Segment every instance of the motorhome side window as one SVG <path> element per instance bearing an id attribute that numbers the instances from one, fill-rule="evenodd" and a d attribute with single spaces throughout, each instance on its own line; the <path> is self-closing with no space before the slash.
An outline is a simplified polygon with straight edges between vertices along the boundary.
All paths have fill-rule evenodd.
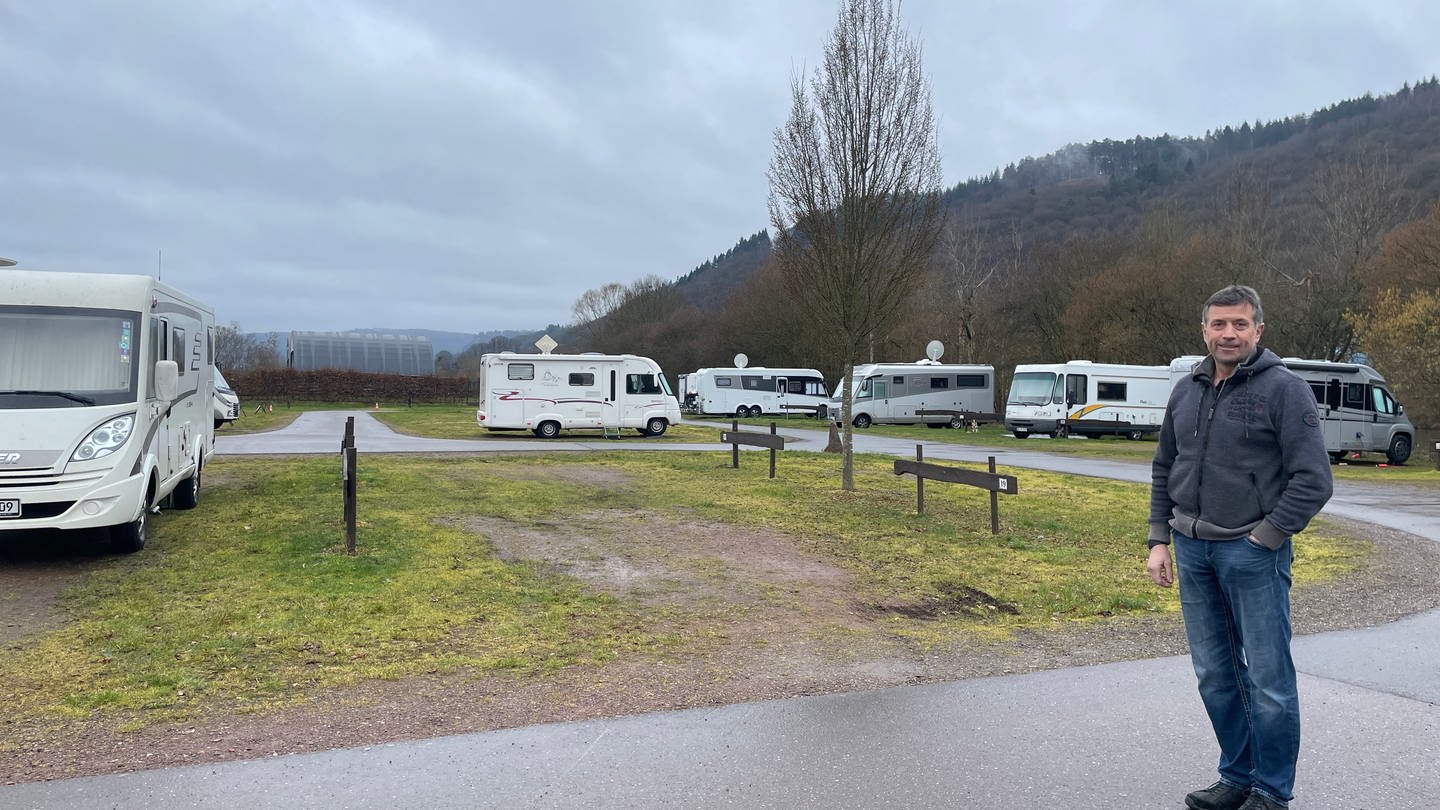
<path id="1" fill-rule="evenodd" d="M 1104 401 L 1115 401 L 1124 402 L 1127 398 L 1127 383 L 1119 382 L 1114 382 L 1098 381 L 1096 386 L 1097 396 L 1097 400 Z"/>
<path id="2" fill-rule="evenodd" d="M 507 365 L 507 379 L 512 380 L 534 380 L 534 365 L 529 363 L 512 363 Z"/>
<path id="3" fill-rule="evenodd" d="M 867 397 L 872 396 L 872 382 L 873 378 L 867 378 L 862 382 L 858 391 L 854 396 L 861 397 Z"/>
<path id="4" fill-rule="evenodd" d="M 185 349 L 186 345 L 185 338 L 185 330 L 175 326 L 171 331 L 170 358 L 176 361 L 179 376 L 183 377 L 186 372 L 188 363 L 186 361 L 187 353 Z"/>
<path id="5" fill-rule="evenodd" d="M 1066 402 L 1070 405 L 1087 403 L 1086 385 L 1087 379 L 1085 375 L 1066 375 Z"/>
<path id="6" fill-rule="evenodd" d="M 1348 383 L 1345 387 L 1345 400 L 1344 404 L 1346 408 L 1361 409 L 1367 409 L 1366 385 L 1358 383 Z"/>
<path id="7" fill-rule="evenodd" d="M 723 376 L 716 376 L 714 383 L 716 388 L 732 388 L 734 383 L 734 378 Z"/>
<path id="8" fill-rule="evenodd" d="M 929 381 L 929 387 L 932 389 L 949 389 L 949 377 L 931 377 Z"/>
<path id="9" fill-rule="evenodd" d="M 592 387 L 594 384 L 594 373 L 570 373 L 568 376 L 568 383 L 571 386 L 584 387 Z"/>
<path id="10" fill-rule="evenodd" d="M 661 394 L 661 389 L 654 374 L 628 374 L 626 378 L 627 394 Z"/>
<path id="11" fill-rule="evenodd" d="M 987 379 L 985 374 L 961 374 L 956 376 L 956 388 L 983 388 L 987 387 Z"/>
<path id="12" fill-rule="evenodd" d="M 741 379 L 744 390 L 765 391 L 775 391 L 775 386 L 774 379 L 770 377 L 752 376 L 744 376 Z"/>

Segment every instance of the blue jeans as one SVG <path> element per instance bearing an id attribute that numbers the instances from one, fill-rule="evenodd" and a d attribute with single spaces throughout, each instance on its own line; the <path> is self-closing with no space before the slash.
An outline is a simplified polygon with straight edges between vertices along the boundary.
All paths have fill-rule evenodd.
<path id="1" fill-rule="evenodd" d="M 1273 551 L 1244 538 L 1222 541 L 1198 540 L 1172 531 L 1184 621 L 1200 693 L 1220 747 L 1219 776 L 1238 787 L 1250 787 L 1285 804 L 1291 800 L 1299 751 L 1300 717 L 1296 672 L 1291 655 L 1290 601 L 1292 540 Z"/>

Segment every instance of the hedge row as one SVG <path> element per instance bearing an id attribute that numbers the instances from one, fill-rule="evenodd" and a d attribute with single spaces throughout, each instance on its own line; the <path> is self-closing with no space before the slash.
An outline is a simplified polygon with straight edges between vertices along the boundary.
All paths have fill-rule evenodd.
<path id="1" fill-rule="evenodd" d="M 269 368 L 227 374 L 227 380 L 244 401 L 269 400 L 331 402 L 412 402 L 451 403 L 474 402 L 477 396 L 475 383 L 465 378 L 379 374 L 333 369 L 306 371 L 278 368 Z"/>

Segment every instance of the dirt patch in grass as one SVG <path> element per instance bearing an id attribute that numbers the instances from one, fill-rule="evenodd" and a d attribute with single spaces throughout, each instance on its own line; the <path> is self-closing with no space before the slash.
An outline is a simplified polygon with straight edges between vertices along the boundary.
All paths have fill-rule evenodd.
<path id="1" fill-rule="evenodd" d="M 311 695 L 306 704 L 250 715 L 220 704 L 185 725 L 152 725 L 126 733 L 115 716 L 67 721 L 0 720 L 0 784 L 321 750 L 500 728 L 1093 664 L 1183 653 L 1186 645 L 1178 615 L 1157 615 L 1025 632 L 1001 642 L 982 637 L 948 634 L 938 644 L 922 631 L 952 612 L 1004 611 L 1005 605 L 978 591 L 957 588 L 922 603 L 905 603 L 865 591 L 852 573 L 782 535 L 696 520 L 671 520 L 646 512 L 605 509 L 561 523 L 521 524 L 480 517 L 467 518 L 463 525 L 505 559 L 578 579 L 593 588 L 645 606 L 653 629 L 684 636 L 684 655 L 627 657 L 601 666 L 574 667 L 542 678 L 468 672 L 363 685 Z M 1440 545 L 1404 533 L 1333 520 L 1329 522 L 1374 543 L 1377 551 L 1356 572 L 1334 583 L 1297 589 L 1293 595 L 1296 631 L 1302 633 L 1371 625 L 1440 605 L 1433 583 Z M 52 585 L 1 603 L 6 624 L 59 621 Z M 7 561 L 0 565 L 0 586 L 52 577 Z M 592 485 L 625 486 L 624 476 L 599 470 Z M 86 566 L 59 567 L 60 581 Z M 1135 566 L 1143 569 L 1144 546 L 1137 546 Z M 579 467 L 563 466 L 565 475 L 580 475 Z"/>

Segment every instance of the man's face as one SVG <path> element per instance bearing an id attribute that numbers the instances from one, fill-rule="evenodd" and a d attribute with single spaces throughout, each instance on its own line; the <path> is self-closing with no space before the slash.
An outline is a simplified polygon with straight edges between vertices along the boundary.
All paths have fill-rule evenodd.
<path id="1" fill-rule="evenodd" d="M 1234 367 L 1248 359 L 1256 350 L 1265 325 L 1255 322 L 1253 306 L 1247 303 L 1225 306 L 1211 305 L 1208 310 L 1207 319 L 1202 328 L 1202 335 L 1208 349 L 1219 365 Z"/>

